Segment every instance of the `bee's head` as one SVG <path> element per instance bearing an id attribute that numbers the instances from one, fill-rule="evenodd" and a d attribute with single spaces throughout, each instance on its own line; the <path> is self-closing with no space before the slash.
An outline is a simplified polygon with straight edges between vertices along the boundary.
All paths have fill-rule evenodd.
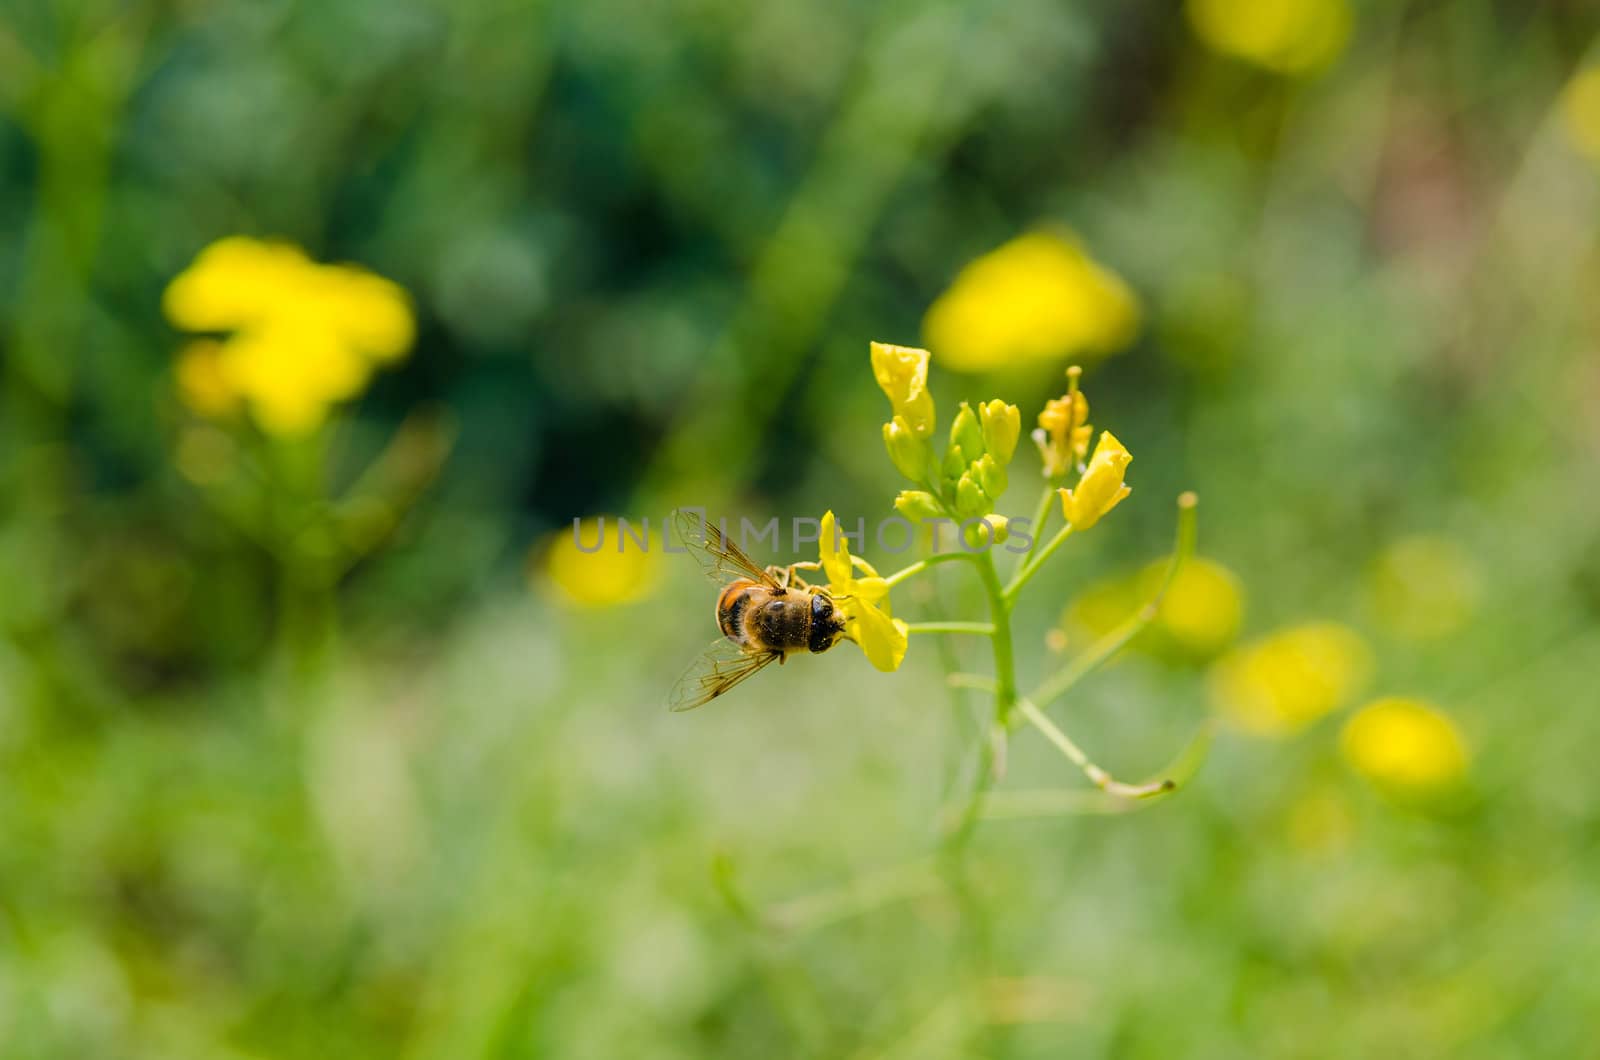
<path id="1" fill-rule="evenodd" d="M 844 635 L 845 624 L 843 617 L 835 607 L 831 598 L 824 593 L 818 592 L 812 596 L 811 604 L 812 618 L 808 647 L 811 652 L 820 653 L 829 649 Z"/>

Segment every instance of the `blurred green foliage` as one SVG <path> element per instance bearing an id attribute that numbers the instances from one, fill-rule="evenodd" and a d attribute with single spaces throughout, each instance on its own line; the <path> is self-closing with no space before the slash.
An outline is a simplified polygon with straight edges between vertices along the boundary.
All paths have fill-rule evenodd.
<path id="1" fill-rule="evenodd" d="M 1600 1010 L 1591 752 L 1600 736 L 1600 359 L 1600 93 L 1566 88 L 1594 58 L 1600 16 L 1587 1 L 1402 3 L 1275 0 L 1283 21 L 1257 34 L 1216 31 L 1229 4 L 1160 2 L 619 3 L 9 0 L 0 13 L 0 1046 L 5 1057 L 1580 1056 Z M 1132 449 L 1131 498 L 1044 574 L 1017 627 L 1038 633 L 1104 580 L 1130 582 L 1167 546 L 1173 493 L 1199 490 L 1202 552 L 1238 582 L 1244 638 L 1321 620 L 1357 629 L 1374 656 L 1367 691 L 1435 702 L 1459 727 L 1470 763 L 1449 797 L 1413 800 L 1371 785 L 1339 754 L 1346 704 L 1276 737 L 1225 728 L 1187 789 L 1139 814 L 1077 797 L 1084 782 L 1041 741 L 1018 741 L 1001 791 L 959 865 L 930 860 L 949 781 L 979 737 L 940 666 L 971 646 L 919 638 L 895 675 L 839 653 L 789 666 L 690 716 L 661 712 L 661 694 L 713 631 L 707 586 L 664 563 L 641 600 L 584 608 L 547 575 L 545 535 L 599 513 L 659 516 L 676 503 L 721 504 L 752 515 L 888 514 L 897 476 L 882 452 L 867 340 L 919 344 L 922 315 L 967 263 L 1039 228 L 1070 228 L 1139 300 L 1140 337 L 1085 375 L 1096 417 Z M 289 240 L 321 262 L 355 261 L 408 290 L 420 329 L 413 352 L 316 437 L 289 444 L 197 418 L 177 400 L 162 290 L 205 246 L 234 233 Z M 1063 711 L 1076 736 L 1119 775 L 1152 773 L 1208 713 L 1208 660 L 1153 639 L 1077 689 Z M 975 377 L 943 371 L 933 350 L 939 407 L 1002 396 L 1030 419 L 1061 387 L 1060 365 L 1034 359 Z M 978 590 L 951 570 L 896 614 L 966 613 Z M 1019 644 L 1021 670 L 1042 674 L 1064 634 Z"/>

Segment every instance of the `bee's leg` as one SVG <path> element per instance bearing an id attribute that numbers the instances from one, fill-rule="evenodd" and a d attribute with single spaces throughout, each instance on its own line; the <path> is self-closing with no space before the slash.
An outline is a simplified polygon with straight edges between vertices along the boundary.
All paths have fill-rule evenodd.
<path id="1" fill-rule="evenodd" d="M 806 561 L 790 564 L 785 570 L 785 584 L 794 583 L 800 588 L 810 588 L 809 583 L 794 572 L 798 570 L 816 570 L 821 569 L 820 561 Z"/>
<path id="2" fill-rule="evenodd" d="M 777 581 L 780 588 L 787 589 L 790 585 L 792 568 L 781 567 L 774 565 L 770 565 L 765 568 L 765 572 L 771 576 Z"/>

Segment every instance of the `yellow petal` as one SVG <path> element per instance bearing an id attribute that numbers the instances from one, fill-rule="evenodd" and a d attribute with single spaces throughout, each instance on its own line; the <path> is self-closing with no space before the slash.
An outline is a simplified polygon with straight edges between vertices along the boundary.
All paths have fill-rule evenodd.
<path id="1" fill-rule="evenodd" d="M 898 669 L 904 658 L 908 641 L 908 628 L 903 621 L 892 619 L 871 604 L 858 599 L 852 601 L 849 611 L 853 616 L 849 631 L 873 666 L 883 672 L 892 672 Z"/>
<path id="2" fill-rule="evenodd" d="M 298 248 L 284 244 L 262 242 L 248 237 L 234 236 L 218 240 L 201 251 L 192 264 L 171 281 L 163 296 L 163 308 L 169 320 L 179 328 L 197 331 L 225 331 L 249 325 L 271 316 L 311 264 Z"/>
<path id="3" fill-rule="evenodd" d="M 1088 466 L 1076 489 L 1058 491 L 1062 497 L 1064 517 L 1078 531 L 1089 529 L 1132 491 L 1123 482 L 1124 472 L 1132 458 L 1130 452 L 1107 430 L 1102 435 Z"/>
<path id="4" fill-rule="evenodd" d="M 829 510 L 822 518 L 819 528 L 819 544 L 820 560 L 828 579 L 828 584 L 841 593 L 850 593 L 853 582 L 852 562 L 843 535 L 838 533 L 835 515 Z"/>
<path id="5" fill-rule="evenodd" d="M 873 576 L 859 579 L 854 582 L 853 595 L 869 603 L 875 604 L 886 597 L 889 591 L 889 586 L 883 578 Z"/>
<path id="6" fill-rule="evenodd" d="M 903 417 L 916 437 L 925 439 L 932 433 L 935 422 L 935 411 L 931 394 L 925 389 L 930 355 L 927 350 L 874 342 L 870 344 L 871 360 L 875 378 L 890 402 L 894 414 Z"/>

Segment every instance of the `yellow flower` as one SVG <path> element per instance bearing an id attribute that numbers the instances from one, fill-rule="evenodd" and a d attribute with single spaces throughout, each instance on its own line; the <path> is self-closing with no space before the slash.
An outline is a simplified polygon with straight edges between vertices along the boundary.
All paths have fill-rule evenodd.
<path id="1" fill-rule="evenodd" d="M 1187 15 L 1196 34 L 1209 48 L 1283 74 L 1305 74 L 1323 68 L 1341 53 L 1349 35 L 1351 18 L 1345 0 L 1187 0 Z"/>
<path id="2" fill-rule="evenodd" d="M 1127 346 L 1137 334 L 1139 311 L 1133 295 L 1119 277 L 1091 259 L 1075 239 L 1044 232 L 1025 234 L 970 262 L 930 307 L 924 319 L 924 332 L 931 346 L 940 350 L 942 364 L 960 371 L 978 372 L 1024 362 L 1045 361 L 1072 355 L 1107 355 Z"/>
<path id="3" fill-rule="evenodd" d="M 167 317 L 179 329 L 227 334 L 220 343 L 191 347 L 179 358 L 179 396 L 197 412 L 212 417 L 241 399 L 262 429 L 277 435 L 305 435 L 321 425 L 333 404 L 352 398 L 365 388 L 375 367 L 404 357 L 414 339 L 414 322 L 406 296 L 396 284 L 353 266 L 314 264 L 296 246 L 231 236 L 210 245 L 170 283 L 162 300 Z"/>
<path id="4" fill-rule="evenodd" d="M 532 572 L 543 575 L 560 596 L 570 603 L 587 608 L 613 607 L 631 603 L 648 595 L 654 589 L 659 577 L 658 540 L 649 546 L 641 545 L 630 535 L 619 535 L 619 521 L 614 516 L 583 519 L 576 528 L 564 528 L 551 534 L 534 549 Z"/>
<path id="5" fill-rule="evenodd" d="M 925 440 L 932 434 L 935 424 L 935 410 L 932 397 L 926 387 L 930 355 L 927 350 L 873 342 L 870 346 L 871 363 L 876 381 L 890 401 L 893 415 L 903 419 L 916 438 Z"/>
<path id="6" fill-rule="evenodd" d="M 1563 95 L 1562 106 L 1563 124 L 1568 138 L 1576 148 L 1593 161 L 1600 163 L 1600 66 L 1592 66 L 1583 70 L 1572 79 Z"/>
<path id="7" fill-rule="evenodd" d="M 1353 631 L 1339 624 L 1322 622 L 1288 628 L 1231 651 L 1214 665 L 1210 680 L 1212 697 L 1219 710 L 1240 728 L 1262 735 L 1286 735 L 1341 707 L 1365 680 L 1370 668 L 1370 654 L 1363 640 Z"/>
<path id="8" fill-rule="evenodd" d="M 1444 538 L 1417 536 L 1397 540 L 1380 555 L 1371 574 L 1369 593 L 1376 619 L 1397 635 L 1415 640 L 1446 636 L 1465 625 L 1477 608 L 1481 588 L 1478 570 L 1473 558 L 1457 544 Z"/>
<path id="9" fill-rule="evenodd" d="M 846 622 L 845 635 L 857 643 L 871 664 L 880 671 L 891 672 L 899 669 L 907 649 L 908 626 L 903 621 L 889 617 L 888 585 L 867 562 L 850 555 L 843 537 L 838 533 L 835 516 L 830 510 L 822 518 L 819 529 L 820 560 L 829 579 L 828 589 Z M 864 571 L 865 577 L 856 578 L 856 567 Z"/>
<path id="10" fill-rule="evenodd" d="M 1092 429 L 1088 422 L 1089 409 L 1086 397 L 1078 385 L 1082 369 L 1075 364 L 1067 369 L 1069 384 L 1068 391 L 1062 397 L 1049 400 L 1037 418 L 1038 426 L 1032 436 L 1040 451 L 1046 479 L 1058 479 L 1067 474 L 1086 458 Z"/>
<path id="11" fill-rule="evenodd" d="M 1347 722 L 1341 736 L 1341 748 L 1347 760 L 1360 772 L 1382 785 L 1416 792 L 1442 789 L 1462 779 L 1469 760 L 1465 742 L 1454 722 L 1434 705 L 1403 697 L 1384 697 L 1365 706 Z"/>
<path id="12" fill-rule="evenodd" d="M 1132 491 L 1123 482 L 1125 471 L 1132 458 L 1130 452 L 1108 431 L 1104 431 L 1087 468 L 1075 489 L 1059 489 L 1065 517 L 1076 531 L 1088 530 Z"/>

